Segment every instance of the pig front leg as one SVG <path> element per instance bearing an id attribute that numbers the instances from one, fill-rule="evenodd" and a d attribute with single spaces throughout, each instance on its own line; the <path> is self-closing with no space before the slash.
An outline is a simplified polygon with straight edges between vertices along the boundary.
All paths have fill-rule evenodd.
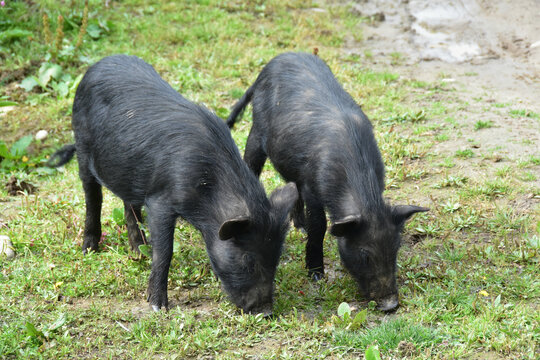
<path id="1" fill-rule="evenodd" d="M 162 199 L 149 204 L 148 208 L 148 221 L 150 233 L 150 239 L 152 246 L 152 265 L 147 294 L 150 305 L 154 311 L 158 311 L 163 307 L 168 310 L 167 284 L 169 269 L 173 251 L 174 229 L 176 218 L 173 212 L 158 203 L 163 201 Z"/>
<path id="2" fill-rule="evenodd" d="M 323 245 L 324 235 L 326 231 L 326 218 L 323 205 L 311 194 L 304 196 L 306 204 L 306 229 L 307 233 L 306 256 L 306 267 L 311 278 L 316 281 L 320 280 L 324 277 Z"/>

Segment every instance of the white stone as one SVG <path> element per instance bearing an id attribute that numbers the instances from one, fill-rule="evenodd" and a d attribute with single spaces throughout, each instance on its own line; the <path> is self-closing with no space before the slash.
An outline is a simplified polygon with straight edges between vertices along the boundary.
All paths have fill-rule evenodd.
<path id="1" fill-rule="evenodd" d="M 4 256 L 4 255 L 8 258 L 12 258 L 16 255 L 15 254 L 12 243 L 9 237 L 5 235 L 0 235 L 0 257 Z"/>
<path id="2" fill-rule="evenodd" d="M 48 135 L 48 134 L 47 130 L 40 130 L 36 133 L 35 138 L 37 140 L 44 140 Z"/>

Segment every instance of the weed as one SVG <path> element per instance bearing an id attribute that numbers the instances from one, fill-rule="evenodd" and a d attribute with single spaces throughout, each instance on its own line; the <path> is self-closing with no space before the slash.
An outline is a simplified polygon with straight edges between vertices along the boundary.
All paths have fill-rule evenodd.
<path id="1" fill-rule="evenodd" d="M 453 213 L 460 209 L 461 208 L 461 204 L 459 202 L 455 202 L 448 200 L 447 202 L 442 205 L 442 210 L 447 213 Z"/>
<path id="2" fill-rule="evenodd" d="M 425 120 L 426 115 L 423 109 L 415 112 L 409 112 L 399 115 L 384 119 L 381 122 L 389 124 L 396 123 L 410 122 L 414 123 L 419 122 Z"/>
<path id="3" fill-rule="evenodd" d="M 403 59 L 403 55 L 401 53 L 397 52 L 392 52 L 391 54 L 390 52 L 391 63 L 392 65 L 396 65 L 400 63 L 401 63 L 402 59 Z"/>
<path id="4" fill-rule="evenodd" d="M 489 180 L 482 184 L 475 186 L 468 190 L 469 194 L 474 196 L 483 195 L 489 197 L 499 197 L 504 195 L 508 195 L 510 191 L 510 187 L 508 183 L 500 179 L 493 180 Z"/>
<path id="5" fill-rule="evenodd" d="M 531 182 L 535 181 L 539 178 L 538 177 L 535 173 L 529 171 L 524 173 L 523 173 L 520 178 L 522 181 L 526 181 Z"/>
<path id="6" fill-rule="evenodd" d="M 439 163 L 439 166 L 447 168 L 451 168 L 455 166 L 455 163 L 452 157 L 445 157 L 441 163 Z"/>
<path id="7" fill-rule="evenodd" d="M 457 150 L 455 153 L 455 154 L 458 158 L 465 159 L 471 158 L 474 156 L 474 152 L 470 149 L 465 149 L 461 150 Z"/>
<path id="8" fill-rule="evenodd" d="M 448 176 L 438 183 L 434 185 L 435 188 L 454 187 L 462 187 L 468 182 L 468 178 L 463 176 L 455 175 L 450 175 Z"/>
<path id="9" fill-rule="evenodd" d="M 475 124 L 474 126 L 475 130 L 485 129 L 486 128 L 490 128 L 493 126 L 493 122 L 489 120 L 486 121 L 478 120 Z"/>
<path id="10" fill-rule="evenodd" d="M 17 102 L 8 100 L 8 96 L 0 96 L 0 107 L 15 106 L 19 104 Z"/>
<path id="11" fill-rule="evenodd" d="M 375 346 L 370 346 L 366 349 L 365 354 L 364 356 L 366 360 L 381 360 L 381 356 L 377 345 L 373 345 Z"/>
<path id="12" fill-rule="evenodd" d="M 61 66 L 53 63 L 49 63 L 43 62 L 39 70 L 37 76 L 31 76 L 26 78 L 21 82 L 20 87 L 24 89 L 28 92 L 32 91 L 38 85 L 42 92 L 47 93 L 54 93 L 60 99 L 68 97 L 69 95 L 73 95 L 83 75 L 78 76 L 74 79 L 68 74 L 64 72 Z"/>
<path id="13" fill-rule="evenodd" d="M 342 302 L 339 306 L 337 310 L 337 317 L 334 315 L 332 318 L 332 322 L 335 326 L 349 330 L 358 330 L 363 326 L 366 321 L 367 317 L 367 309 L 360 311 L 353 317 L 351 309 L 348 303 Z"/>
<path id="14" fill-rule="evenodd" d="M 440 142 L 447 141 L 448 141 L 450 137 L 449 136 L 447 133 L 440 133 L 442 134 L 438 134 L 435 138 L 436 140 Z"/>
<path id="15" fill-rule="evenodd" d="M 517 118 L 522 117 L 526 117 L 535 119 L 539 120 L 540 118 L 540 114 L 534 112 L 529 110 L 521 109 L 513 109 L 509 111 L 509 113 L 512 117 Z"/>
<path id="16" fill-rule="evenodd" d="M 502 178 L 507 177 L 511 174 L 512 170 L 512 168 L 508 165 L 502 167 L 497 169 L 495 173 L 497 177 L 501 177 Z"/>
<path id="17" fill-rule="evenodd" d="M 39 173 L 44 174 L 48 174 L 55 173 L 53 169 L 41 167 L 46 160 L 46 156 L 44 154 L 32 155 L 28 151 L 33 141 L 33 135 L 26 135 L 19 139 L 9 147 L 6 143 L 0 140 L 0 172 L 9 173 L 17 171 L 24 171 L 39 170 Z"/>

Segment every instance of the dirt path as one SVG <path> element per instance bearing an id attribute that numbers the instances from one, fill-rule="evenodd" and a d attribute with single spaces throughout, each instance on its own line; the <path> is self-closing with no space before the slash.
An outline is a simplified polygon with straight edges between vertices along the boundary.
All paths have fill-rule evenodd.
<path id="1" fill-rule="evenodd" d="M 451 139 L 436 146 L 435 151 L 452 153 L 457 149 L 475 144 L 488 152 L 497 152 L 499 156 L 515 159 L 540 154 L 540 47 L 540 0 L 491 1 L 487 0 L 359 0 L 354 5 L 352 10 L 363 16 L 368 16 L 372 19 L 364 29 L 364 41 L 361 48 L 351 43 L 347 51 L 362 54 L 368 51 L 373 55 L 374 67 L 390 69 L 403 77 L 428 82 L 444 81 L 455 90 L 445 99 L 439 99 L 447 104 L 460 104 L 456 121 L 471 131 L 478 120 L 488 120 L 494 122 L 492 127 Z M 524 110 L 521 114 L 516 114 L 516 110 Z"/>

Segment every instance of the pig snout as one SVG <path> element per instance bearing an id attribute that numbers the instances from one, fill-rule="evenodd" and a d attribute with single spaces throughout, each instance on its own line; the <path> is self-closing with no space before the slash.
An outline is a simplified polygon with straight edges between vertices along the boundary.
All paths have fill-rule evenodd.
<path id="1" fill-rule="evenodd" d="M 377 300 L 377 309 L 381 311 L 387 312 L 391 312 L 396 310 L 398 308 L 399 304 L 398 294 L 394 292 L 394 294 L 389 295 Z"/>
<path id="2" fill-rule="evenodd" d="M 266 318 L 272 316 L 273 301 L 272 296 L 272 286 L 268 287 L 256 287 L 250 290 L 245 296 L 240 306 L 245 313 L 249 313 L 254 315 L 258 314 L 262 314 Z"/>
<path id="3" fill-rule="evenodd" d="M 254 307 L 250 310 L 248 312 L 253 315 L 262 314 L 264 318 L 269 318 L 273 316 L 272 307 L 272 303 L 268 303 L 263 305 Z"/>

